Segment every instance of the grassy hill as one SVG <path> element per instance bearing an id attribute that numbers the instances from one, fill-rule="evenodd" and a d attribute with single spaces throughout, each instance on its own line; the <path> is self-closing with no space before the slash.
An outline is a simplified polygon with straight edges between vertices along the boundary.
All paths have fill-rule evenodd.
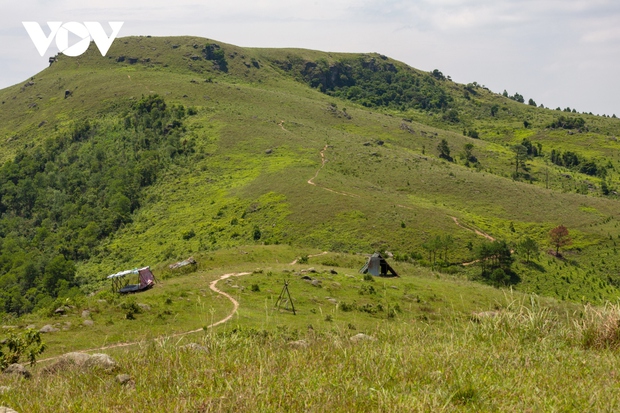
<path id="1" fill-rule="evenodd" d="M 617 308 L 597 309 L 581 304 L 615 301 L 619 292 L 618 257 L 619 120 L 528 105 L 492 92 L 477 83 L 458 85 L 438 71 L 424 73 L 380 54 L 344 54 L 295 49 L 249 49 L 194 37 L 117 39 L 105 58 L 94 47 L 76 59 L 60 55 L 49 68 L 18 85 L 0 91 L 0 241 L 0 306 L 5 326 L 19 330 L 51 324 L 61 330 L 46 336 L 46 357 L 120 342 L 141 341 L 137 346 L 109 350 L 135 382 L 120 393 L 110 372 L 73 370 L 49 376 L 41 367 L 30 382 L 6 377 L 1 381 L 17 390 L 0 394 L 1 400 L 23 411 L 108 409 L 158 411 L 163 407 L 199 411 L 246 408 L 266 410 L 400 410 L 419 405 L 419 410 L 564 410 L 613 409 L 615 401 L 583 394 L 605 394 L 615 382 L 608 369 L 616 362 L 614 330 Z M 150 264 L 161 283 L 152 290 L 129 298 L 112 294 L 104 277 L 118 271 Z M 356 273 L 367 253 L 390 251 L 401 279 L 371 281 Z M 500 260 L 494 254 L 478 263 L 480 247 L 501 239 L 512 260 L 509 279 L 497 280 L 482 274 L 481 265 Z M 224 273 L 251 273 L 217 284 L 241 304 L 237 316 L 220 328 L 207 327 L 231 312 L 231 303 L 208 287 Z M 284 281 L 288 280 L 299 315 L 273 309 Z M 568 227 L 573 242 L 556 255 L 548 233 L 560 224 Z M 199 263 L 187 271 L 172 271 L 167 265 L 192 255 Z M 190 355 L 179 347 L 193 340 L 209 350 L 204 356 Z M 452 239 L 439 261 L 433 263 L 432 242 Z M 529 237 L 539 244 L 530 261 L 519 243 Z M 361 332 L 379 340 L 354 344 L 350 337 Z M 27 396 L 44 387 L 46 403 Z M 206 327 L 191 336 L 168 337 Z M 94 325 L 83 325 L 83 309 Z M 291 351 L 291 343 L 300 340 L 307 343 Z M 53 311 L 65 305 L 64 317 Z M 320 281 L 313 286 L 302 275 Z M 481 318 L 471 314 L 491 311 Z"/>
<path id="2" fill-rule="evenodd" d="M 281 244 L 343 252 L 391 251 L 401 258 L 427 264 L 422 245 L 440 234 L 454 237 L 449 263 L 472 262 L 476 246 L 485 240 L 453 220 L 514 245 L 528 235 L 539 243 L 543 255 L 535 265 L 515 263 L 519 289 L 568 299 L 599 302 L 616 296 L 618 260 L 615 245 L 619 235 L 616 208 L 618 119 L 556 111 L 523 104 L 491 92 L 478 84 L 459 85 L 437 73 L 423 73 L 379 54 L 341 54 L 291 49 L 246 49 L 197 38 L 165 38 L 131 37 L 117 40 L 104 59 L 93 48 L 79 58 L 59 57 L 57 62 L 25 83 L 1 91 L 0 135 L 6 140 L 1 156 L 6 160 L 45 145 L 45 140 L 80 135 L 80 123 L 87 120 L 92 131 L 74 151 L 92 152 L 91 134 L 103 142 L 99 153 L 123 153 L 116 169 L 133 168 L 137 158 L 147 164 L 151 157 L 123 143 L 128 114 L 142 97 L 159 95 L 170 107 L 183 105 L 182 131 L 158 147 L 157 175 L 144 189 L 123 189 L 131 202 L 130 214 L 113 229 L 95 231 L 86 256 L 76 255 L 78 283 L 96 288 L 103 275 L 125 267 L 163 264 L 191 255 L 245 244 Z M 561 223 L 569 228 L 573 241 L 562 261 L 549 255 L 548 231 Z M 528 170 L 516 168 L 512 146 L 528 139 L 535 152 L 526 162 Z M 566 167 L 551 161 L 551 151 L 573 153 L 582 163 Z M 579 129 L 551 128 L 560 119 L 583 119 Z M 451 149 L 452 163 L 438 157 L 438 143 L 444 138 Z M 450 271 L 476 278 L 477 269 L 452 266 Z M 593 176 L 580 171 L 590 161 L 603 173 Z M 171 144 L 179 154 L 189 147 L 183 157 L 167 162 Z M 114 210 L 114 205 L 99 191 L 103 210 Z M 469 143 L 473 162 L 459 156 Z M 86 230 L 88 219 L 72 226 L 73 232 Z M 57 169 L 64 171 L 73 161 L 69 159 Z M 8 226 L 5 237 L 16 231 Z"/>

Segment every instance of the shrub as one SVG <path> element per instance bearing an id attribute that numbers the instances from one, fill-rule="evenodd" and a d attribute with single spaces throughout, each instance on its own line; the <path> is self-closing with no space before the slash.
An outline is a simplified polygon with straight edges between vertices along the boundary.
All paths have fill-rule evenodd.
<path id="1" fill-rule="evenodd" d="M 260 288 L 258 284 L 252 284 L 250 290 L 253 292 L 260 292 Z"/>
<path id="2" fill-rule="evenodd" d="M 19 363 L 22 358 L 26 358 L 31 365 L 35 365 L 37 356 L 41 354 L 45 350 L 46 346 L 42 341 L 39 332 L 31 329 L 29 329 L 19 335 L 11 333 L 9 337 L 1 341 L 0 352 L 0 370 L 3 370 L 11 364 Z"/>

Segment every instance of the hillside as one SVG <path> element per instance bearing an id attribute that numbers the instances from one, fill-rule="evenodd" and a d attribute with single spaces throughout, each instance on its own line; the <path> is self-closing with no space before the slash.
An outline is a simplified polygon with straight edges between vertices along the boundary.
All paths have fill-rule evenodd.
<path id="1" fill-rule="evenodd" d="M 192 254 L 206 257 L 212 251 L 250 244 L 289 244 L 296 248 L 358 253 L 389 250 L 400 260 L 431 266 L 432 255 L 423 247 L 438 236 L 453 238 L 448 255 L 438 267 L 466 278 L 481 279 L 479 266 L 459 266 L 477 259 L 477 246 L 487 241 L 472 230 L 506 241 L 512 250 L 526 236 L 537 241 L 541 256 L 529 264 L 518 254 L 509 281 L 518 289 L 570 300 L 599 302 L 617 296 L 617 184 L 619 120 L 534 107 L 494 93 L 477 84 L 457 85 L 439 72 L 424 73 L 379 54 L 344 54 L 297 50 L 248 49 L 197 38 L 130 37 L 117 40 L 104 59 L 93 48 L 79 58 L 58 57 L 56 63 L 24 83 L 1 91 L 0 135 L 5 141 L 1 155 L 7 163 L 2 174 L 2 217 L 4 307 L 6 312 L 54 305 L 43 295 L 60 296 L 97 289 L 106 273 L 147 264 L 158 268 Z M 560 259 L 550 255 L 549 230 L 561 224 L 568 228 L 573 241 Z M 516 166 L 513 145 L 523 143 L 526 151 Z M 445 139 L 451 155 L 439 158 L 438 145 Z"/>
<path id="2" fill-rule="evenodd" d="M 28 381 L 16 374 L 0 374 L 0 404 L 22 411 L 211 411 L 234 410 L 287 411 L 493 411 L 616 410 L 619 309 L 614 305 L 620 289 L 618 242 L 620 120 L 535 106 L 491 91 L 476 82 L 461 86 L 438 70 L 426 73 L 377 53 L 351 54 L 292 49 L 252 49 L 195 37 L 146 37 L 117 38 L 104 59 L 94 47 L 77 59 L 60 55 L 50 67 L 0 94 L 0 279 L 0 310 L 7 339 L 0 343 L 0 366 L 13 356 L 25 337 L 42 337 L 46 347 Z M 127 297 L 112 292 L 105 276 L 120 270 L 150 265 L 159 281 L 153 289 Z M 358 274 L 369 252 L 382 251 L 401 277 L 387 279 Z M 110 354 L 116 365 L 104 368 L 63 362 L 61 355 L 74 351 Z M 286 282 L 297 314 L 285 303 L 276 303 Z M 174 271 L 168 265 L 191 255 L 198 263 Z M 561 224 L 567 228 L 571 242 L 552 243 L 550 231 L 562 237 Z"/>

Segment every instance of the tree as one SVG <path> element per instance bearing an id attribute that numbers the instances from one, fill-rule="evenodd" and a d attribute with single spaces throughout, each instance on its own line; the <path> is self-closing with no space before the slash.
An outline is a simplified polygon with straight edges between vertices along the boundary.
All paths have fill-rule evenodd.
<path id="1" fill-rule="evenodd" d="M 528 148 L 523 145 L 519 144 L 520 145 L 514 145 L 512 149 L 515 154 L 515 171 L 514 175 L 516 179 L 519 175 L 519 169 L 521 169 L 525 172 L 529 171 L 528 170 L 525 162 L 528 157 Z"/>
<path id="2" fill-rule="evenodd" d="M 551 230 L 549 233 L 550 240 L 552 245 L 556 248 L 556 256 L 560 256 L 559 252 L 560 248 L 571 244 L 572 240 L 570 237 L 568 229 L 564 225 L 559 225 Z"/>
<path id="3" fill-rule="evenodd" d="M 499 105 L 495 104 L 491 107 L 491 116 L 495 117 L 497 114 L 499 109 Z"/>
<path id="4" fill-rule="evenodd" d="M 450 155 L 450 149 L 448 143 L 446 139 L 442 139 L 438 145 L 437 148 L 439 152 L 439 157 L 443 159 L 445 159 L 451 162 L 453 161 L 453 159 Z"/>
<path id="5" fill-rule="evenodd" d="M 534 239 L 527 237 L 517 245 L 517 251 L 525 256 L 527 262 L 529 263 L 531 257 L 535 257 L 538 255 L 539 249 L 538 245 Z"/>
<path id="6" fill-rule="evenodd" d="M 473 155 L 473 151 L 474 145 L 471 143 L 466 143 L 464 146 L 463 158 L 468 162 L 473 162 L 473 163 L 477 162 L 477 159 L 475 155 Z"/>
<path id="7" fill-rule="evenodd" d="M 508 245 L 505 241 L 495 241 L 491 242 L 486 242 L 480 245 L 477 251 L 477 257 L 482 269 L 482 277 L 489 281 L 495 285 L 507 284 L 510 279 L 510 274 L 512 274 L 511 266 L 513 261 L 512 253 Z"/>
<path id="8" fill-rule="evenodd" d="M 533 106 L 537 106 L 536 102 L 532 99 L 530 98 L 528 102 L 528 105 Z"/>

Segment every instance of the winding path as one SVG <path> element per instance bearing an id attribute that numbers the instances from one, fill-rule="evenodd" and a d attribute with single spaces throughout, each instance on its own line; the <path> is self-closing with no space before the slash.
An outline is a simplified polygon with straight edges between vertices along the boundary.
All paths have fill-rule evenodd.
<path id="1" fill-rule="evenodd" d="M 189 331 L 172 334 L 155 338 L 155 340 L 162 340 L 172 338 L 181 337 L 187 335 L 204 331 L 204 329 L 210 329 L 227 322 L 232 318 L 239 308 L 239 304 L 237 300 L 227 293 L 221 290 L 217 287 L 217 283 L 222 280 L 232 277 L 237 277 L 252 274 L 249 272 L 242 272 L 240 273 L 231 273 L 225 274 L 210 283 L 209 288 L 216 293 L 224 296 L 233 304 L 233 308 L 227 316 L 203 328 L 200 328 Z M 136 341 L 117 343 L 95 348 L 81 350 L 77 350 L 81 352 L 92 352 L 125 347 L 136 345 L 144 341 L 142 340 L 136 340 Z M 63 355 L 59 355 L 53 357 L 37 360 L 37 363 L 40 363 L 55 360 Z"/>

